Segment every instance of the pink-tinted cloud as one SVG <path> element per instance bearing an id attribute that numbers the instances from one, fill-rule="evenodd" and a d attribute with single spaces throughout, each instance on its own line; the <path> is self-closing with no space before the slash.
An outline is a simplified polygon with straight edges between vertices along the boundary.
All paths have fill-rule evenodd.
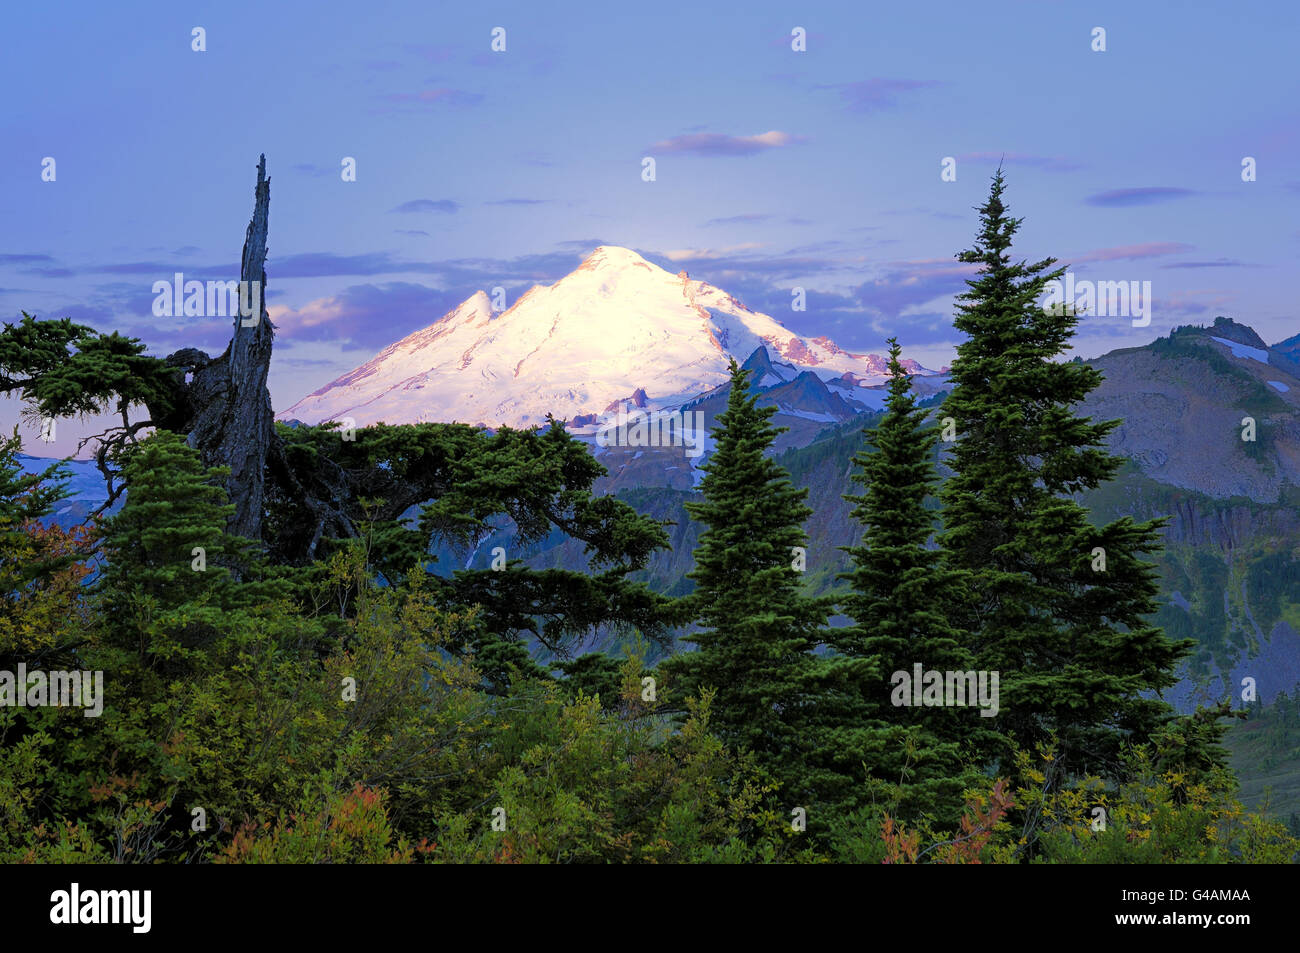
<path id="1" fill-rule="evenodd" d="M 798 137 L 782 131 L 772 130 L 758 135 L 744 136 L 734 136 L 717 133 L 697 133 L 678 136 L 656 143 L 647 149 L 651 153 L 688 154 L 702 156 L 747 156 L 804 141 L 803 137 Z"/>
<path id="2" fill-rule="evenodd" d="M 371 284 L 351 286 L 336 294 L 315 299 L 298 307 L 274 306 L 268 308 L 268 312 L 277 329 L 278 338 L 287 344 L 317 341 L 331 342 L 342 350 L 376 351 L 412 331 L 431 323 L 461 302 L 469 294 L 462 291 L 444 291 L 409 282 L 391 282 L 380 285 Z"/>
<path id="3" fill-rule="evenodd" d="M 1137 244 L 1097 249 L 1075 256 L 1068 257 L 1068 261 L 1074 264 L 1105 261 L 1133 260 L 1184 253 L 1194 250 L 1195 246 L 1179 242 L 1150 242 Z"/>

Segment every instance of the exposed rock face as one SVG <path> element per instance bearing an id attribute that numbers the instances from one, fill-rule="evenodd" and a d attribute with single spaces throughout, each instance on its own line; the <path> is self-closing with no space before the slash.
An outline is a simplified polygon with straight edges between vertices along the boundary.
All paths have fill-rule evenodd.
<path id="1" fill-rule="evenodd" d="M 1220 500 L 1238 496 L 1262 503 L 1276 503 L 1285 485 L 1300 485 L 1300 381 L 1280 367 L 1237 356 L 1215 338 L 1246 342 L 1259 340 L 1248 327 L 1220 322 L 1203 333 L 1178 335 L 1175 352 L 1153 346 L 1116 351 L 1089 362 L 1106 378 L 1081 406 L 1093 418 L 1123 420 L 1108 438 L 1111 450 L 1134 460 L 1146 476 L 1161 483 L 1198 491 Z M 1256 421 L 1256 440 L 1242 441 L 1244 418 Z M 1282 382 L 1288 390 L 1280 391 L 1268 381 Z"/>
<path id="2" fill-rule="evenodd" d="M 648 398 L 644 389 L 639 387 L 633 391 L 632 396 L 613 401 L 605 407 L 604 414 L 616 413 L 622 408 L 633 407 L 644 410 L 649 404 Z M 573 423 L 577 426 L 589 418 L 594 420 L 596 415 L 580 415 L 574 418 Z"/>
<path id="3" fill-rule="evenodd" d="M 1268 346 L 1253 328 L 1223 316 L 1218 316 L 1215 320 L 1214 324 L 1205 330 L 1208 335 L 1219 337 L 1254 348 L 1266 350 Z"/>
<path id="4" fill-rule="evenodd" d="M 1188 500 L 1179 499 L 1174 501 L 1170 522 L 1166 529 L 1166 538 L 1169 542 L 1216 546 L 1226 550 L 1241 548 L 1262 539 L 1287 537 L 1293 539 L 1300 538 L 1300 512 L 1280 508 L 1264 510 L 1244 505 L 1207 511 Z"/>

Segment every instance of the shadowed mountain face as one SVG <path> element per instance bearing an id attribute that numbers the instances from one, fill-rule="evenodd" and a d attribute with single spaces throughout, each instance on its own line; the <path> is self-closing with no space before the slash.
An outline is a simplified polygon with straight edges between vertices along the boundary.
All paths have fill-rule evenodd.
<path id="1" fill-rule="evenodd" d="M 1300 376 L 1300 334 L 1297 334 L 1275 345 L 1269 349 L 1269 359 L 1271 363 L 1295 376 Z"/>
<path id="2" fill-rule="evenodd" d="M 1158 619 L 1172 636 L 1194 638 L 1198 645 L 1185 680 L 1170 697 L 1182 709 L 1227 696 L 1240 703 L 1243 678 L 1252 678 L 1265 702 L 1300 682 L 1300 369 L 1288 359 L 1287 342 L 1269 348 L 1251 328 L 1221 317 L 1209 328 L 1182 328 L 1146 347 L 1117 350 L 1092 362 L 1107 378 L 1084 406 L 1095 416 L 1125 421 L 1110 436 L 1113 450 L 1131 461 L 1118 480 L 1086 497 L 1099 518 L 1170 516 L 1161 563 L 1168 600 Z"/>
<path id="3" fill-rule="evenodd" d="M 1300 372 L 1279 361 L 1250 328 L 1222 320 L 1209 329 L 1183 329 L 1148 346 L 1115 351 L 1091 362 L 1107 377 L 1084 405 L 1093 416 L 1124 420 L 1111 437 L 1113 450 L 1134 460 L 1143 474 L 1162 484 L 1199 491 L 1216 498 L 1243 497 L 1259 503 L 1277 503 L 1285 487 L 1300 485 Z"/>

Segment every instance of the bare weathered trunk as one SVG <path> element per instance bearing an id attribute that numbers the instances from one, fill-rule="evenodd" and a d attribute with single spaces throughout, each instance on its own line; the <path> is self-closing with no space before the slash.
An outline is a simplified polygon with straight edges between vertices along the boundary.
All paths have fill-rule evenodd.
<path id="1" fill-rule="evenodd" d="M 194 369 L 188 397 L 196 412 L 190 425 L 187 443 L 199 451 L 206 466 L 227 466 L 231 469 L 225 485 L 235 510 L 227 525 L 230 534 L 260 540 L 265 491 L 266 460 L 274 437 L 274 422 L 267 382 L 274 332 L 265 305 L 266 280 L 265 267 L 269 213 L 269 188 L 264 155 L 259 159 L 254 212 L 246 233 L 241 266 L 241 296 L 251 295 L 251 314 L 246 318 L 236 313 L 232 341 L 223 355 Z"/>

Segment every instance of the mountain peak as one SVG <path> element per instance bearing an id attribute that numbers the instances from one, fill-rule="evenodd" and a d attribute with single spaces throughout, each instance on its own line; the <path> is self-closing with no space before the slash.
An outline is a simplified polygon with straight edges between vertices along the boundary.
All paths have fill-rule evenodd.
<path id="1" fill-rule="evenodd" d="M 1214 325 L 1210 330 L 1216 334 L 1242 344 L 1262 349 L 1267 349 L 1268 345 L 1261 339 L 1256 331 L 1251 327 L 1224 316 L 1217 316 Z"/>
<path id="2" fill-rule="evenodd" d="M 454 310 L 461 313 L 468 313 L 473 312 L 490 317 L 494 312 L 491 300 L 485 291 L 479 290 Z"/>
<path id="3" fill-rule="evenodd" d="M 675 276 L 628 248 L 601 244 L 573 272 L 548 285 L 536 285 L 500 314 L 493 314 L 489 297 L 480 291 L 430 325 L 388 346 L 377 356 L 281 412 L 311 423 L 350 416 L 360 425 L 455 420 L 521 427 L 545 424 L 548 413 L 566 420 L 601 412 L 613 402 L 637 396 L 651 411 L 677 408 L 727 381 L 729 360 L 748 358 L 763 368 L 758 383 L 764 387 L 790 381 L 806 370 L 824 380 L 853 372 L 859 380 L 884 381 L 882 358 L 843 351 L 827 338 L 804 338 L 768 315 L 752 311 L 730 295 L 707 282 Z"/>
<path id="4" fill-rule="evenodd" d="M 583 260 L 578 270 L 592 270 L 603 267 L 613 267 L 617 268 L 641 265 L 650 268 L 654 267 L 635 251 L 626 247 L 611 245 L 602 245 L 596 247 L 594 251 Z"/>
<path id="5" fill-rule="evenodd" d="M 1218 338 L 1256 349 L 1265 350 L 1268 346 L 1251 327 L 1221 315 L 1216 317 L 1212 326 L 1188 325 L 1178 327 L 1171 333 L 1171 337 L 1180 334 L 1195 334 Z"/>

